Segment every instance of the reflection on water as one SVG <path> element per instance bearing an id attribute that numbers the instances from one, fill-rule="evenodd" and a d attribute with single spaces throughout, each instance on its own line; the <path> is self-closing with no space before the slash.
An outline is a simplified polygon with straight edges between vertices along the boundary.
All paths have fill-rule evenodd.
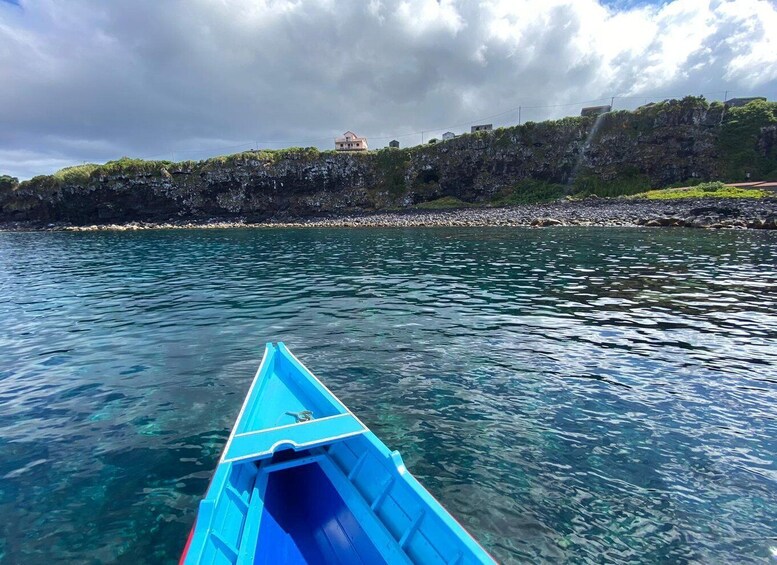
<path id="1" fill-rule="evenodd" d="M 267 341 L 283 340 L 390 446 L 401 450 L 410 469 L 498 559 L 508 562 L 764 562 L 777 542 L 777 235 L 764 233 L 570 228 L 566 229 L 376 230 L 248 230 L 99 233 L 0 234 L 0 540 L 0 562 L 173 562 L 182 548 L 197 506 Z"/>

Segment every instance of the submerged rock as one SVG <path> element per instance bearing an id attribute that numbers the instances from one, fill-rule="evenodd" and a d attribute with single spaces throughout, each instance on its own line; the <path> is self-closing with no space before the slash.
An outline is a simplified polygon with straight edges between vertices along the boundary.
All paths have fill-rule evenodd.
<path id="1" fill-rule="evenodd" d="M 530 225 L 533 227 L 545 227 L 561 225 L 565 222 L 552 218 L 537 218 L 532 220 Z"/>

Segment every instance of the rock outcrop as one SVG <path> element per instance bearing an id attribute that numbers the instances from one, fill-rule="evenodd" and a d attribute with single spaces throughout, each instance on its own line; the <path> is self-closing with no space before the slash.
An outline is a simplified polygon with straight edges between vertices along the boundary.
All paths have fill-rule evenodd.
<path id="1" fill-rule="evenodd" d="M 727 115 L 735 111 L 691 97 L 625 112 L 536 123 L 467 135 L 434 145 L 351 154 L 304 149 L 250 152 L 198 162 L 137 161 L 125 159 L 104 164 L 75 167 L 19 183 L 9 177 L 0 177 L 0 222 L 23 222 L 89 224 L 222 218 L 255 221 L 271 218 L 299 218 L 403 208 L 450 196 L 469 204 L 521 199 L 526 181 L 551 186 L 557 195 L 580 193 L 610 195 L 631 193 L 690 179 L 712 179 L 744 173 L 751 160 L 753 176 L 777 170 L 777 146 L 775 139 L 777 104 L 760 102 L 765 109 L 744 126 Z M 740 139 L 735 163 L 726 155 L 732 140 Z"/>

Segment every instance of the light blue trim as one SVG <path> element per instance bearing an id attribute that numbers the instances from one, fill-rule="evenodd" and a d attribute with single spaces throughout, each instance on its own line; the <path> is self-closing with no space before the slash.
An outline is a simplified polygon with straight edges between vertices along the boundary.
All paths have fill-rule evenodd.
<path id="1" fill-rule="evenodd" d="M 256 544 L 258 537 L 261 524 L 261 518 L 263 513 L 264 495 L 269 474 L 265 472 L 260 472 L 252 490 L 251 501 L 247 514 L 256 518 L 247 521 L 242 536 L 240 549 L 237 564 L 253 564 Z"/>
<path id="2" fill-rule="evenodd" d="M 235 462 L 241 460 L 260 459 L 273 454 L 280 447 L 291 447 L 297 450 L 326 444 L 338 439 L 342 439 L 365 432 L 366 428 L 350 414 L 342 414 L 319 420 L 312 420 L 282 427 L 238 435 L 233 437 L 224 456 L 223 462 Z"/>

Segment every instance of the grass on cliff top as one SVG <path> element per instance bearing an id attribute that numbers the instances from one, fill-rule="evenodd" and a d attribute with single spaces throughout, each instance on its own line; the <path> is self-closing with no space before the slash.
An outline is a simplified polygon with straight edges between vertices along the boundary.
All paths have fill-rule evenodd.
<path id="1" fill-rule="evenodd" d="M 85 164 L 83 165 L 68 167 L 62 169 L 52 174 L 52 177 L 63 182 L 79 182 L 88 180 L 90 176 L 99 166 L 95 164 Z"/>
<path id="2" fill-rule="evenodd" d="M 761 198 L 773 196 L 773 193 L 763 190 L 728 186 L 721 182 L 717 181 L 713 182 L 703 183 L 692 187 L 674 188 L 648 191 L 640 194 L 634 195 L 634 198 L 644 198 L 652 200 L 660 200 L 696 198 Z"/>
<path id="3" fill-rule="evenodd" d="M 248 151 L 229 155 L 213 157 L 199 162 L 191 161 L 174 162 L 166 160 L 147 160 L 125 157 L 102 164 L 86 164 L 68 167 L 62 169 L 49 176 L 56 183 L 85 183 L 95 176 L 126 175 L 161 175 L 163 168 L 167 170 L 185 167 L 192 168 L 199 166 L 206 168 L 216 166 L 231 166 L 253 160 L 259 160 L 273 162 L 284 159 L 301 160 L 307 159 L 312 160 L 335 154 L 335 151 L 320 151 L 315 148 L 290 147 L 285 149 Z"/>
<path id="4" fill-rule="evenodd" d="M 204 167 L 217 165 L 219 166 L 228 165 L 230 166 L 254 160 L 270 162 L 275 162 L 286 159 L 291 160 L 313 160 L 338 154 L 335 150 L 328 150 L 322 151 L 314 147 L 291 147 L 287 148 L 273 150 L 267 149 L 251 150 L 238 153 L 213 157 L 204 160 L 198 163 Z"/>
<path id="5" fill-rule="evenodd" d="M 160 175 L 162 168 L 173 165 L 172 161 L 159 161 L 136 159 L 124 157 L 117 160 L 107 162 L 101 165 L 91 163 L 64 168 L 52 174 L 51 178 L 60 183 L 84 183 L 96 175 L 138 174 L 143 175 Z"/>

